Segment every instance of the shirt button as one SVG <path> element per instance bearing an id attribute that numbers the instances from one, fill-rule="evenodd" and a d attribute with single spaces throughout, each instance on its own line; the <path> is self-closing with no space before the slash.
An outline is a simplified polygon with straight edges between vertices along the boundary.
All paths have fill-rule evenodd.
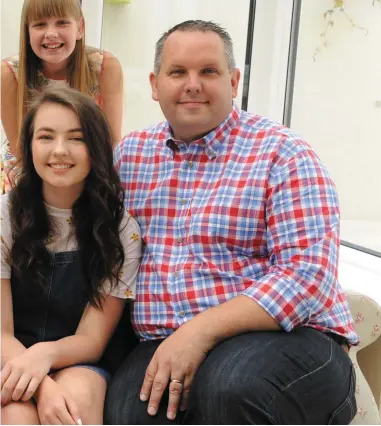
<path id="1" fill-rule="evenodd" d="M 179 237 L 181 238 L 178 238 L 177 241 L 178 243 L 182 243 L 183 242 L 183 238 Z"/>
<path id="2" fill-rule="evenodd" d="M 187 204 L 187 200 L 185 199 L 181 199 L 180 203 L 183 205 Z"/>
<path id="3" fill-rule="evenodd" d="M 187 166 L 190 170 L 193 166 L 193 163 L 190 161 L 187 162 Z"/>
<path id="4" fill-rule="evenodd" d="M 174 278 L 177 278 L 179 276 L 178 272 L 174 272 L 173 275 Z"/>
<path id="5" fill-rule="evenodd" d="M 179 316 L 183 318 L 184 316 L 185 318 L 185 312 L 183 311 L 182 310 L 179 314 Z"/>

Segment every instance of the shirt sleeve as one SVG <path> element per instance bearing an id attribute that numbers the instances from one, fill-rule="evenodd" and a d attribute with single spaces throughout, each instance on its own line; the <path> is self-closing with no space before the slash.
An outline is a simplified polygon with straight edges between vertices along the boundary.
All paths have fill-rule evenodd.
<path id="1" fill-rule="evenodd" d="M 124 250 L 125 259 L 120 274 L 120 278 L 117 286 L 110 292 L 110 282 L 108 281 L 104 283 L 102 292 L 119 298 L 135 300 L 136 291 L 136 281 L 142 254 L 142 243 L 140 229 L 138 224 L 134 218 L 125 212 L 125 216 L 121 224 L 120 231 L 120 237 Z"/>
<path id="2" fill-rule="evenodd" d="M 0 197 L 1 201 L 1 220 L 0 231 L 1 263 L 1 279 L 11 279 L 11 265 L 10 258 L 11 260 L 12 237 L 9 213 L 8 198 L 7 194 Z"/>
<path id="3" fill-rule="evenodd" d="M 271 265 L 267 274 L 247 288 L 244 294 L 255 301 L 287 331 L 297 326 L 312 322 L 323 312 L 330 309 L 340 297 L 340 286 L 337 279 L 339 241 L 339 209 L 337 193 L 333 182 L 318 158 L 311 150 L 305 150 L 295 155 L 270 176 L 266 199 L 267 244 Z"/>

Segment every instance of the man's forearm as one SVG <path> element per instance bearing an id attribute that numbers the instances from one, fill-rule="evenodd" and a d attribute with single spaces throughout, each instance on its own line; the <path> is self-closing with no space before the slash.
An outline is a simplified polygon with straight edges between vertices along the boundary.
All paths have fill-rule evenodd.
<path id="1" fill-rule="evenodd" d="M 191 327 L 195 330 L 197 334 L 201 334 L 204 338 L 211 342 L 211 347 L 226 339 L 242 333 L 259 330 L 271 330 L 276 331 L 281 329 L 280 325 L 258 304 L 246 296 L 240 295 L 229 301 L 202 312 L 182 327 Z"/>

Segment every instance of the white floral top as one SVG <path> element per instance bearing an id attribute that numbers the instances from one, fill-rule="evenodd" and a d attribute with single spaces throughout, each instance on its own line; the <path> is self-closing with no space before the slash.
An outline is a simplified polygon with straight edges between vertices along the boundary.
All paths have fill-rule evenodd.
<path id="1" fill-rule="evenodd" d="M 102 292 L 119 298 L 128 299 L 135 299 L 136 279 L 140 263 L 142 247 L 140 229 L 135 219 L 126 212 L 120 228 L 120 236 L 124 249 L 125 259 L 120 276 L 120 281 L 117 287 L 110 294 L 110 282 L 105 282 L 103 286 Z M 49 215 L 53 218 L 56 230 L 55 235 L 50 237 L 46 243 L 47 249 L 54 253 L 72 251 L 77 250 L 77 244 L 72 226 L 71 213 L 71 209 L 59 209 L 46 204 Z M 10 222 L 8 200 L 8 194 L 0 195 L 1 207 L 1 279 L 11 279 L 11 274 L 10 251 L 13 243 Z"/>

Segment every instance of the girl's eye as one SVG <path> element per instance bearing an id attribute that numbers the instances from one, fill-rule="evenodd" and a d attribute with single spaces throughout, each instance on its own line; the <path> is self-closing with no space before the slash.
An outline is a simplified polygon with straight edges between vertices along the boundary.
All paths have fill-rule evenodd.
<path id="1" fill-rule="evenodd" d="M 70 140 L 77 142 L 83 142 L 83 138 L 81 137 L 73 137 L 75 138 L 70 138 Z"/>
<path id="2" fill-rule="evenodd" d="M 54 138 L 50 135 L 41 135 L 37 138 L 39 139 L 46 140 L 51 140 Z"/>
<path id="3" fill-rule="evenodd" d="M 69 21 L 62 20 L 57 22 L 59 26 L 60 25 L 66 25 L 70 23 Z"/>
<path id="4" fill-rule="evenodd" d="M 45 23 L 41 22 L 33 24 L 33 27 L 41 27 L 45 25 Z"/>

